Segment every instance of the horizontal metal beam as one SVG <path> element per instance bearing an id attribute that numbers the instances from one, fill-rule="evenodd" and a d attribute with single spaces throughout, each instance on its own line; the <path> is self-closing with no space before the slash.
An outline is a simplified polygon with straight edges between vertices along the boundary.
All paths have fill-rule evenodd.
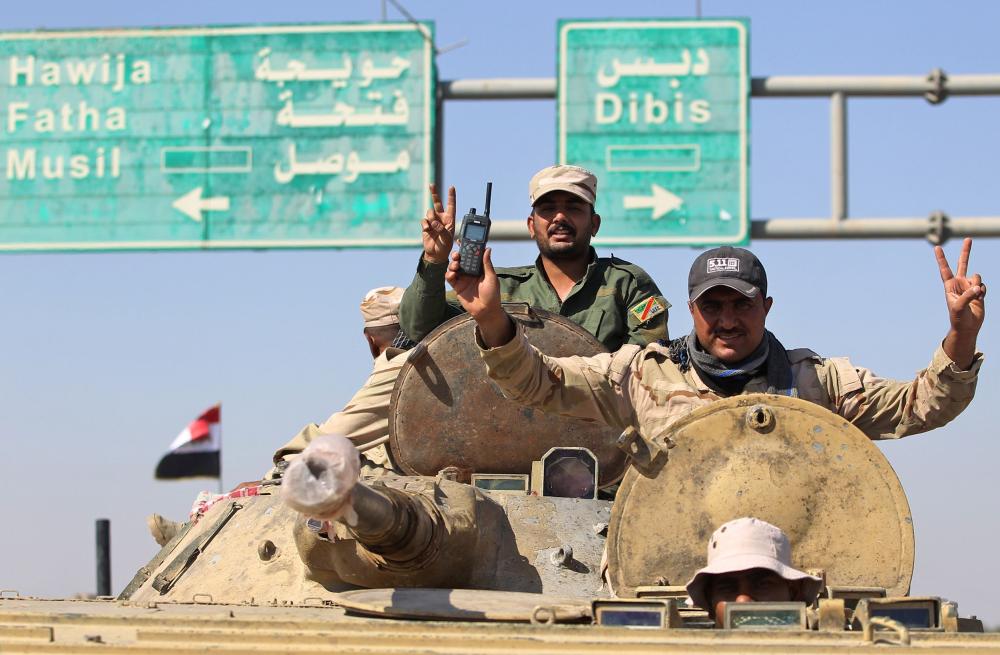
<path id="1" fill-rule="evenodd" d="M 940 82 L 934 80 L 933 72 L 925 76 L 778 76 L 752 78 L 751 95 L 755 97 L 818 97 L 841 93 L 847 96 L 889 97 L 894 96 L 923 96 L 927 93 L 940 92 L 944 95 L 968 96 L 1000 94 L 1000 74 L 988 74 L 944 75 Z M 556 97 L 556 78 L 490 78 L 481 79 L 444 80 L 440 82 L 440 92 L 445 100 L 517 100 L 552 99 Z"/>
<path id="2" fill-rule="evenodd" d="M 935 81 L 933 72 L 926 76 L 781 76 L 752 78 L 751 95 L 755 97 L 805 97 L 828 96 L 840 92 L 846 96 L 920 96 L 940 90 L 945 95 L 991 95 L 1000 94 L 1000 75 L 944 75 L 940 82 Z"/>
<path id="3" fill-rule="evenodd" d="M 933 217 L 919 218 L 852 218 L 835 222 L 827 218 L 778 218 L 756 219 L 752 221 L 751 234 L 752 239 L 870 239 L 925 238 L 934 243 L 943 243 L 952 237 L 1000 237 L 1000 216 L 970 217 L 950 217 L 942 221 Z M 509 241 L 528 240 L 525 219 L 517 220 L 493 220 L 489 239 L 496 241 Z"/>
<path id="4" fill-rule="evenodd" d="M 439 83 L 439 92 L 444 100 L 481 100 L 486 99 L 503 100 L 554 99 L 556 95 L 556 78 L 492 78 L 485 79 L 444 80 Z"/>

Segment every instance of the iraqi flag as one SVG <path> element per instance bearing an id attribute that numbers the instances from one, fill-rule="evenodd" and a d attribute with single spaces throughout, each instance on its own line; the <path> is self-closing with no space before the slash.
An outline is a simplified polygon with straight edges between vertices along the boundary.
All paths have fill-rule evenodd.
<path id="1" fill-rule="evenodd" d="M 215 405 L 189 424 L 175 439 L 170 446 L 170 450 L 158 463 L 155 475 L 156 479 L 172 479 L 194 477 L 220 477 L 221 433 L 221 405 Z"/>

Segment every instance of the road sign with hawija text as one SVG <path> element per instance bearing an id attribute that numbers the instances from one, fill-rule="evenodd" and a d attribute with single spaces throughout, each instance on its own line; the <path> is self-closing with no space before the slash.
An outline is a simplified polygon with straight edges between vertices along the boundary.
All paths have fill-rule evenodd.
<path id="1" fill-rule="evenodd" d="M 427 186 L 434 178 L 432 147 L 435 116 L 435 81 L 432 26 L 428 24 L 364 24 L 178 28 L 0 33 L 0 132 L 3 172 L 0 176 L 0 251 L 386 246 L 419 244 L 414 221 L 429 205 Z"/>
<path id="2" fill-rule="evenodd" d="M 745 19 L 653 20 L 562 20 L 558 28 L 558 161 L 590 168 L 599 179 L 597 209 L 603 218 L 597 241 L 606 245 L 736 244 L 748 241 L 750 224 L 748 178 L 749 106 L 748 23 Z"/>

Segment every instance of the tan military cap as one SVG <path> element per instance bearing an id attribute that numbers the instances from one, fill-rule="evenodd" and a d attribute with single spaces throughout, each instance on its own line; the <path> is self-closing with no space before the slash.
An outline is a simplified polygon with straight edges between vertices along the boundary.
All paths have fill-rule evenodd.
<path id="1" fill-rule="evenodd" d="M 543 169 L 535 174 L 529 182 L 529 200 L 533 206 L 539 198 L 550 192 L 559 190 L 569 192 L 594 206 L 596 199 L 597 178 L 593 173 L 581 167 L 569 165 L 555 165 Z"/>
<path id="2" fill-rule="evenodd" d="M 373 289 L 367 293 L 360 305 L 361 312 L 365 327 L 375 327 L 395 324 L 399 324 L 399 307 L 404 290 L 398 287 L 388 286 Z"/>

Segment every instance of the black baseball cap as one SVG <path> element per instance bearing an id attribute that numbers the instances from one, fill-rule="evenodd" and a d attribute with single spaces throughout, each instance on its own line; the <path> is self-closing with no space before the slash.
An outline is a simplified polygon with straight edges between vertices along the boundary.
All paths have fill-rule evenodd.
<path id="1" fill-rule="evenodd" d="M 763 266 L 756 256 L 748 250 L 729 246 L 723 246 L 705 252 L 698 256 L 690 268 L 688 285 L 690 301 L 694 301 L 706 291 L 717 286 L 725 286 L 733 289 L 750 298 L 756 297 L 759 292 L 763 297 L 767 297 L 767 277 Z"/>

